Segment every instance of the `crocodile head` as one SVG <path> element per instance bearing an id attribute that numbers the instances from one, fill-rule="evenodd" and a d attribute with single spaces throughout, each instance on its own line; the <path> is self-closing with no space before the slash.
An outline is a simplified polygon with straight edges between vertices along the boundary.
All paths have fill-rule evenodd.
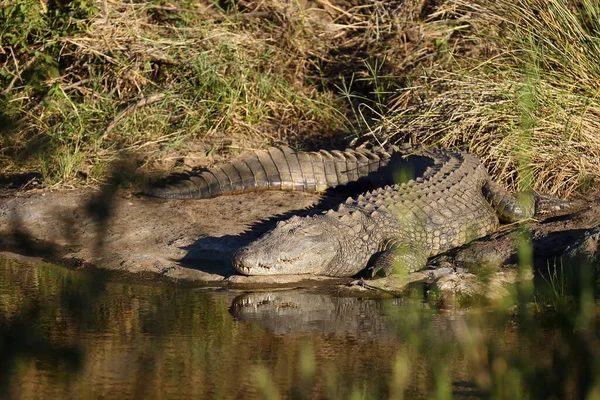
<path id="1" fill-rule="evenodd" d="M 336 220 L 325 215 L 318 215 L 303 218 L 295 217 L 278 223 L 274 229 L 266 233 L 247 246 L 237 251 L 233 260 L 235 269 L 240 273 L 246 275 L 304 274 L 317 274 L 322 273 L 339 252 L 340 244 L 337 238 Z"/>

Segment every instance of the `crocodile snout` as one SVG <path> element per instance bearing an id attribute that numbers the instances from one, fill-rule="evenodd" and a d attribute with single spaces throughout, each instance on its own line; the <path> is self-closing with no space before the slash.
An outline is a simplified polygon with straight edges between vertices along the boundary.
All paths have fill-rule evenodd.
<path id="1" fill-rule="evenodd" d="M 264 263 L 263 257 L 261 257 L 261 252 L 252 250 L 246 247 L 239 249 L 233 256 L 233 267 L 240 273 L 246 275 L 261 275 L 270 274 L 271 266 Z"/>
<path id="2" fill-rule="evenodd" d="M 240 273 L 246 275 L 252 275 L 252 269 L 253 261 L 251 256 L 246 248 L 241 248 L 234 254 L 233 259 L 233 265 L 236 270 Z"/>

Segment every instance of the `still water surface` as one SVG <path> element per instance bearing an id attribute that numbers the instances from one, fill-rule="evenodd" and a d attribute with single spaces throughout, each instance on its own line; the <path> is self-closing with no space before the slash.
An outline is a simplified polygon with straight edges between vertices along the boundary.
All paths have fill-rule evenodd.
<path id="1" fill-rule="evenodd" d="M 436 311 L 419 302 L 404 300 L 374 300 L 335 297 L 298 291 L 262 293 L 248 293 L 107 282 L 100 278 L 49 265 L 32 265 L 0 259 L 0 398 L 166 398 L 261 398 L 272 395 L 296 398 L 394 398 L 406 387 L 406 398 L 430 397 L 442 384 L 432 371 L 439 367 L 448 377 L 449 389 L 457 397 L 478 395 L 474 382 L 478 372 L 456 339 L 469 323 L 469 313 Z M 520 347 L 514 331 L 508 324 L 497 346 Z"/>

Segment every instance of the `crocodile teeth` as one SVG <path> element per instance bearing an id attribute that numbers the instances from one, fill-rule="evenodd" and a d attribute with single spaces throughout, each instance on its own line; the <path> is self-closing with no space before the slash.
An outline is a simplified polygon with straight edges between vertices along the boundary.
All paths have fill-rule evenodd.
<path id="1" fill-rule="evenodd" d="M 252 268 L 250 267 L 245 266 L 241 265 L 237 265 L 237 269 L 242 273 L 248 275 L 252 274 L 251 273 Z"/>

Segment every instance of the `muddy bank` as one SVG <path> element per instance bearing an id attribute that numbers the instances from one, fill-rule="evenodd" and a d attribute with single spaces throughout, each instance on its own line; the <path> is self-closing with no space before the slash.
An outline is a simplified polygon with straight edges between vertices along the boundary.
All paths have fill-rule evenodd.
<path id="1" fill-rule="evenodd" d="M 232 252 L 255 238 L 261 229 L 256 223 L 262 221 L 268 230 L 269 218 L 278 215 L 285 215 L 291 208 L 304 209 L 318 202 L 318 196 L 302 193 L 285 193 L 277 192 L 255 193 L 204 200 L 162 200 L 119 191 L 112 194 L 82 189 L 72 190 L 26 192 L 14 197 L 5 197 L 0 206 L 0 221 L 2 240 L 2 249 L 31 256 L 39 256 L 71 266 L 91 266 L 125 274 L 148 274 L 171 281 L 186 281 L 209 285 L 218 284 L 235 273 L 229 262 Z"/>
<path id="2" fill-rule="evenodd" d="M 98 268 L 119 276 L 212 286 L 246 289 L 349 283 L 354 279 L 305 276 L 244 277 L 236 274 L 230 263 L 233 252 L 267 230 L 278 220 L 296 214 L 330 207 L 340 200 L 307 193 L 266 191 L 202 200 L 164 200 L 135 195 L 125 190 L 79 190 L 6 192 L 0 200 L 0 245 L 2 251 L 41 258 L 77 268 Z M 344 291 L 357 292 L 371 291 L 375 288 L 394 293 L 401 292 L 408 281 L 424 281 L 446 292 L 457 292 L 495 297 L 501 294 L 506 283 L 513 282 L 518 274 L 510 266 L 516 263 L 514 240 L 516 227 L 510 226 L 486 239 L 432 261 L 435 270 L 423 271 L 402 279 L 397 278 L 370 280 L 363 284 L 344 286 Z M 576 200 L 568 215 L 548 215 L 531 224 L 535 258 L 540 262 L 561 254 L 567 246 L 583 236 L 586 230 L 600 224 L 600 200 L 597 194 L 588 198 Z M 499 268 L 484 285 L 472 273 L 483 265 Z"/>

